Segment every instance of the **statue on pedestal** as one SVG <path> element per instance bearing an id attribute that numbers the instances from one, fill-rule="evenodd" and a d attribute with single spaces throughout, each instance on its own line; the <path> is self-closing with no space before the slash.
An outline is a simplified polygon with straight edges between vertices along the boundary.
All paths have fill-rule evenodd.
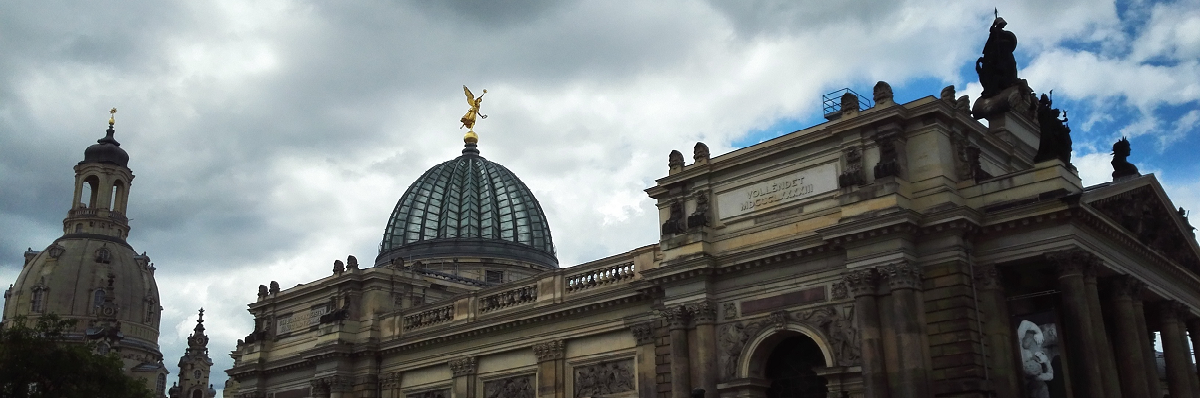
<path id="1" fill-rule="evenodd" d="M 1070 129 L 1067 124 L 1068 120 L 1065 113 L 1057 109 L 1052 108 L 1052 99 L 1044 93 L 1038 103 L 1037 118 L 1040 129 L 1040 139 L 1038 151 L 1034 158 L 1035 163 L 1056 159 L 1060 160 L 1064 165 L 1071 166 L 1070 162 L 1073 142 L 1070 136 Z M 1064 118 L 1059 119 L 1060 112 Z"/>
<path id="2" fill-rule="evenodd" d="M 1003 29 L 1007 24 L 1005 19 L 998 17 L 998 13 L 990 29 L 990 33 L 983 50 L 983 56 L 976 61 L 976 69 L 980 82 L 983 87 L 981 98 L 987 98 L 998 94 L 1002 91 L 1018 83 L 1017 67 L 1013 53 L 1017 45 L 1017 39 L 1014 33 Z"/>
<path id="3" fill-rule="evenodd" d="M 1111 174 L 1114 181 L 1127 177 L 1135 177 L 1140 176 L 1138 169 L 1135 165 L 1127 161 L 1127 159 L 1131 153 L 1131 146 L 1128 140 L 1124 136 L 1122 139 L 1113 144 L 1112 150 L 1113 160 L 1110 162 L 1114 170 Z"/>

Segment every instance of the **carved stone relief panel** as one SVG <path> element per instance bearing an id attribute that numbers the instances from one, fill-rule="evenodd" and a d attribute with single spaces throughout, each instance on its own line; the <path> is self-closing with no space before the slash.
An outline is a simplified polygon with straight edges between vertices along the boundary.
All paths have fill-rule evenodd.
<path id="1" fill-rule="evenodd" d="M 573 372 L 574 384 L 574 397 L 594 397 L 632 391 L 635 389 L 635 374 L 633 358 L 606 361 L 583 366 L 575 367 Z"/>
<path id="2" fill-rule="evenodd" d="M 535 386 L 535 374 L 527 374 L 498 379 L 490 380 L 484 382 L 484 397 L 489 398 L 531 398 L 536 396 Z"/>
<path id="3" fill-rule="evenodd" d="M 406 395 L 406 397 L 421 398 L 449 398 L 451 395 L 449 388 L 441 388 L 435 389 L 422 391 L 411 393 Z"/>

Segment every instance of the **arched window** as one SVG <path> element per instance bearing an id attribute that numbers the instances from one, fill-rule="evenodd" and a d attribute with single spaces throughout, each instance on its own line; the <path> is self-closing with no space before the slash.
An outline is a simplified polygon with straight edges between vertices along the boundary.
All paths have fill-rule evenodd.
<path id="1" fill-rule="evenodd" d="M 96 289 L 94 293 L 93 302 L 93 307 L 99 307 L 104 301 L 105 296 L 106 292 L 102 289 Z"/>
<path id="2" fill-rule="evenodd" d="M 195 389 L 194 391 L 193 389 L 192 396 L 194 398 L 202 398 L 204 397 L 202 391 L 199 389 Z"/>
<path id="3" fill-rule="evenodd" d="M 44 297 L 45 291 L 42 289 L 34 288 L 33 293 L 33 297 L 31 303 L 31 312 L 42 312 L 44 305 Z"/>
<path id="4" fill-rule="evenodd" d="M 121 180 L 115 180 L 113 185 L 110 206 L 110 210 L 120 212 L 124 212 L 124 204 L 123 202 L 125 189 L 124 184 Z"/>
<path id="5" fill-rule="evenodd" d="M 165 389 L 166 374 L 160 373 L 157 378 L 156 385 L 156 389 L 155 394 L 161 395 Z"/>
<path id="6" fill-rule="evenodd" d="M 75 227 L 75 233 L 82 233 L 82 223 L 77 223 Z"/>
<path id="7" fill-rule="evenodd" d="M 87 208 L 93 208 L 97 206 L 99 180 L 97 176 L 92 175 L 85 178 L 83 183 L 81 200 L 85 203 Z"/>

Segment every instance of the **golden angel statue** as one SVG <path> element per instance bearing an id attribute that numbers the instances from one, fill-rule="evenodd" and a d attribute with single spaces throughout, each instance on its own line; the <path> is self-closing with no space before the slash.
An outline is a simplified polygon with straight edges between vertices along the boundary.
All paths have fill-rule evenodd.
<path id="1" fill-rule="evenodd" d="M 471 107 L 465 115 L 459 120 L 463 124 L 460 128 L 465 127 L 472 131 L 475 123 L 477 115 L 485 119 L 487 118 L 487 115 L 480 114 L 479 111 L 480 106 L 483 96 L 487 93 L 487 89 L 483 90 L 483 93 L 477 99 L 465 85 L 463 87 L 468 103 Z"/>

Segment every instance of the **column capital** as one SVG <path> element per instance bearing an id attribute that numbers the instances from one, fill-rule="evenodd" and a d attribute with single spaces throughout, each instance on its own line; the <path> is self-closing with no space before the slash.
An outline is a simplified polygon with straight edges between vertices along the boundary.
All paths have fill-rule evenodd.
<path id="1" fill-rule="evenodd" d="M 879 279 L 879 275 L 874 268 L 861 269 L 852 270 L 845 274 L 842 279 L 851 292 L 852 296 L 856 298 L 862 296 L 876 295 Z"/>
<path id="2" fill-rule="evenodd" d="M 689 328 L 687 327 L 691 318 L 690 312 L 685 305 L 676 305 L 672 306 L 668 306 L 662 313 L 663 317 L 668 321 L 670 330 L 683 329 Z"/>
<path id="3" fill-rule="evenodd" d="M 561 359 L 564 357 L 564 349 L 565 347 L 563 339 L 554 339 L 535 344 L 532 347 L 539 362 L 551 361 Z"/>
<path id="4" fill-rule="evenodd" d="M 631 332 L 634 336 L 638 345 L 642 345 L 653 344 L 655 340 L 654 327 L 654 322 L 642 322 L 644 323 L 635 324 L 630 327 Z"/>
<path id="5" fill-rule="evenodd" d="M 1145 284 L 1133 276 L 1126 275 L 1114 276 L 1108 281 L 1114 298 L 1121 299 L 1131 299 L 1140 298 Z"/>
<path id="6" fill-rule="evenodd" d="M 978 287 L 982 289 L 991 289 L 1002 288 L 1002 282 L 1000 281 L 998 269 L 994 264 L 987 264 L 983 265 L 976 265 L 974 269 L 974 278 Z"/>
<path id="7" fill-rule="evenodd" d="M 715 324 L 717 317 L 716 307 L 711 303 L 707 301 L 701 301 L 701 302 L 687 305 L 687 310 L 691 313 L 692 319 L 696 325 L 705 324 Z"/>
<path id="8" fill-rule="evenodd" d="M 1086 251 L 1078 249 L 1068 250 L 1045 253 L 1046 258 L 1055 264 L 1059 278 L 1077 274 L 1085 278 L 1090 272 L 1094 278 L 1094 270 L 1089 271 L 1099 260 L 1096 256 Z"/>
<path id="9" fill-rule="evenodd" d="M 1181 303 L 1171 300 L 1164 300 L 1154 304 L 1154 308 L 1161 320 L 1165 321 L 1169 320 L 1178 321 L 1185 320 L 1189 315 L 1187 308 Z"/>
<path id="10" fill-rule="evenodd" d="M 888 265 L 881 268 L 882 273 L 890 288 L 894 290 L 897 289 L 912 289 L 921 290 L 923 287 L 923 268 L 910 262 L 906 261 Z"/>
<path id="11" fill-rule="evenodd" d="M 473 356 L 466 356 L 450 360 L 448 364 L 452 371 L 454 377 L 459 377 L 477 374 L 477 358 Z"/>

